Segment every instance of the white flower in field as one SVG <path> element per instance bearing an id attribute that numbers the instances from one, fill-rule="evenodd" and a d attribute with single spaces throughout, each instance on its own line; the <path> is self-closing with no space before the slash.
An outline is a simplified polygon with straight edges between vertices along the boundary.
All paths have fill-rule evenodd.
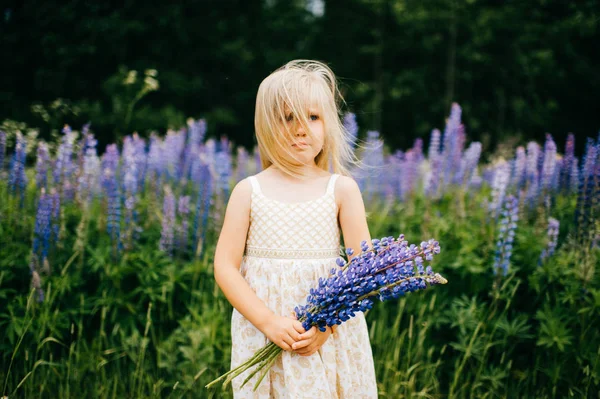
<path id="1" fill-rule="evenodd" d="M 150 91 L 154 91 L 158 90 L 159 86 L 159 82 L 151 76 L 146 76 L 144 80 L 144 85 L 145 90 Z"/>
<path id="2" fill-rule="evenodd" d="M 156 69 L 146 69 L 145 71 L 145 75 L 147 76 L 156 77 L 158 72 L 157 71 Z"/>
<path id="3" fill-rule="evenodd" d="M 133 70 L 128 72 L 127 77 L 123 80 L 124 85 L 129 85 L 134 84 L 137 78 L 137 71 L 135 70 Z"/>

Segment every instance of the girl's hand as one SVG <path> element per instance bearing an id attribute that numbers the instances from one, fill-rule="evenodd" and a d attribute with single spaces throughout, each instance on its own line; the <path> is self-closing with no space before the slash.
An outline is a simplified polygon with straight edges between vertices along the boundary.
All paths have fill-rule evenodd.
<path id="1" fill-rule="evenodd" d="M 300 335 L 300 339 L 292 345 L 292 349 L 297 353 L 302 356 L 309 356 L 313 354 L 318 351 L 321 347 L 327 340 L 332 333 L 331 327 L 326 327 L 326 331 L 324 332 L 319 331 L 314 325 L 310 330 Z"/>
<path id="2" fill-rule="evenodd" d="M 267 323 L 262 331 L 270 341 L 274 343 L 287 352 L 292 350 L 292 346 L 296 341 L 300 339 L 300 334 L 304 333 L 305 330 L 300 322 L 294 318 L 275 315 L 273 315 Z"/>

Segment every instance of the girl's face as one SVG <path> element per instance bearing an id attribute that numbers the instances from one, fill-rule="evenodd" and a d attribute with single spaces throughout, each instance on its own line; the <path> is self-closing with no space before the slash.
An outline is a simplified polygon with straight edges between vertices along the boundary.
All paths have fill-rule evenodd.
<path id="1" fill-rule="evenodd" d="M 308 109 L 308 127 L 313 135 L 308 135 L 303 126 L 292 113 L 286 111 L 286 120 L 285 122 L 293 137 L 293 141 L 289 143 L 291 151 L 293 151 L 294 157 L 300 163 L 306 165 L 315 165 L 314 159 L 323 148 L 324 140 L 324 125 L 321 114 L 314 108 Z"/>

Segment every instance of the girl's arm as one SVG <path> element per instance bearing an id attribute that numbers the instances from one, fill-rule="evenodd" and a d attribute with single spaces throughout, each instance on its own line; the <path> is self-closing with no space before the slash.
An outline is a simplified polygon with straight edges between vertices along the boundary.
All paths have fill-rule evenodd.
<path id="1" fill-rule="evenodd" d="M 249 226 L 251 193 L 252 189 L 248 179 L 244 179 L 237 184 L 231 194 L 227 207 L 223 224 L 215 252 L 214 267 L 214 276 L 217 283 L 231 304 L 248 320 L 269 338 L 273 342 L 285 350 L 291 350 L 291 346 L 298 338 L 300 333 L 305 331 L 300 322 L 289 317 L 281 317 L 272 312 L 256 294 L 242 276 L 239 270 L 244 251 Z"/>
<path id="2" fill-rule="evenodd" d="M 336 190 L 336 199 L 338 199 L 339 212 L 338 216 L 342 233 L 345 248 L 352 248 L 354 252 L 353 256 L 348 256 L 349 260 L 361 252 L 361 242 L 366 241 L 370 245 L 371 238 L 366 218 L 365 208 L 362 196 L 358 185 L 352 177 L 345 176 L 341 176 L 337 179 Z"/>

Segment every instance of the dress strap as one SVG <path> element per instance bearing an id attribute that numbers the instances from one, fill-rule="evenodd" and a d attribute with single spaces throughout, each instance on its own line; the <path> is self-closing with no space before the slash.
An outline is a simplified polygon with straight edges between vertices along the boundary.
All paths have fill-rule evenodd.
<path id="1" fill-rule="evenodd" d="M 249 176 L 249 178 L 248 178 L 252 186 L 254 193 L 261 193 L 261 191 L 260 186 L 255 176 Z"/>
<path id="2" fill-rule="evenodd" d="M 336 174 L 332 174 L 332 175 L 330 178 L 327 188 L 326 195 L 332 195 L 334 192 L 335 182 L 337 178 L 340 175 Z"/>

